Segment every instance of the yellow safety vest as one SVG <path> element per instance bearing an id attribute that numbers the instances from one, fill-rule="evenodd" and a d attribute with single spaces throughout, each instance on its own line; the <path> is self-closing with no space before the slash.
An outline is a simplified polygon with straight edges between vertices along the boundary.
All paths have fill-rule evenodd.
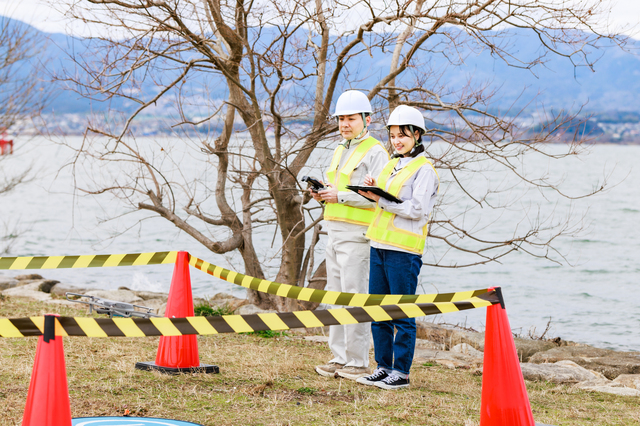
<path id="1" fill-rule="evenodd" d="M 342 168 L 338 171 L 339 164 L 343 153 L 345 149 L 344 145 L 339 145 L 334 152 L 333 158 L 327 173 L 328 180 L 340 191 L 348 191 L 346 186 L 350 184 L 351 176 L 354 170 L 362 160 L 370 149 L 377 145 L 383 146 L 379 141 L 372 137 L 370 137 L 358 143 L 358 146 L 350 156 Z M 344 204 L 336 203 L 327 203 L 324 214 L 324 219 L 331 221 L 339 221 L 368 226 L 371 222 L 374 216 L 375 209 L 365 209 L 353 207 Z"/>
<path id="2" fill-rule="evenodd" d="M 382 209 L 378 206 L 375 211 L 375 216 L 367 231 L 366 237 L 370 240 L 400 248 L 421 255 L 423 254 L 426 238 L 428 231 L 428 220 L 423 228 L 421 234 L 415 233 L 395 227 L 394 222 L 396 215 L 387 211 Z M 407 164 L 394 178 L 387 190 L 389 193 L 397 197 L 404 183 L 424 165 L 428 164 L 433 168 L 432 164 L 428 159 L 423 156 L 419 156 Z M 390 161 L 385 167 L 378 178 L 378 186 L 385 190 L 388 180 L 400 158 L 397 158 Z"/>

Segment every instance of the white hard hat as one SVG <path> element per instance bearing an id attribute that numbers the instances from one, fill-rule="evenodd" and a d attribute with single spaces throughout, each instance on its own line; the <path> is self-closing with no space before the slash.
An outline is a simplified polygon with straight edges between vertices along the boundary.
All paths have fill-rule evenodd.
<path id="1" fill-rule="evenodd" d="M 344 115 L 349 115 L 361 113 L 372 113 L 372 108 L 368 98 L 364 93 L 356 90 L 349 90 L 341 94 L 336 103 L 335 111 L 333 115 L 334 117 Z"/>
<path id="2" fill-rule="evenodd" d="M 393 110 L 393 111 L 390 115 L 386 126 L 388 130 L 390 126 L 395 125 L 401 126 L 402 125 L 409 125 L 420 129 L 422 134 L 426 134 L 426 127 L 424 118 L 421 112 L 416 108 L 405 105 L 400 105 Z"/>

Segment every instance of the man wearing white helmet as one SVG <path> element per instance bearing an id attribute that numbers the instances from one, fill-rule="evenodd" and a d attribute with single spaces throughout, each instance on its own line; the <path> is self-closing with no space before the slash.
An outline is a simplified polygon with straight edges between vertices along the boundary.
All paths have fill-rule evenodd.
<path id="1" fill-rule="evenodd" d="M 328 235 L 326 250 L 327 283 L 326 290 L 353 293 L 367 293 L 369 282 L 369 243 L 365 236 L 368 226 L 373 218 L 375 204 L 346 189 L 346 185 L 362 185 L 367 175 L 377 176 L 389 159 L 388 153 L 379 141 L 370 136 L 367 128 L 371 123 L 372 108 L 366 94 L 350 89 L 339 96 L 333 116 L 337 118 L 342 141 L 335 150 L 331 164 L 326 174 L 327 189 L 312 194 L 316 200 L 325 203 L 324 218 Z M 354 380 L 369 374 L 370 324 L 337 325 L 330 327 L 329 344 L 334 358 L 325 365 L 315 366 L 319 375 L 330 377 L 338 376 Z"/>
<path id="2" fill-rule="evenodd" d="M 400 199 L 401 203 L 391 202 L 369 191 L 359 193 L 377 201 L 375 216 L 365 236 L 371 240 L 369 293 L 374 294 L 415 294 L 428 228 L 430 214 L 435 204 L 439 183 L 437 174 L 431 162 L 426 158 L 421 139 L 426 130 L 422 114 L 415 108 L 401 104 L 391 113 L 387 126 L 391 143 L 397 152 L 376 178 L 367 177 L 364 184 L 371 186 L 376 185 Z M 356 379 L 358 383 L 375 386 L 385 389 L 401 389 L 409 386 L 409 372 L 414 354 L 416 335 L 415 319 L 401 319 L 384 322 L 373 322 L 371 326 L 377 367 L 373 374 Z"/>

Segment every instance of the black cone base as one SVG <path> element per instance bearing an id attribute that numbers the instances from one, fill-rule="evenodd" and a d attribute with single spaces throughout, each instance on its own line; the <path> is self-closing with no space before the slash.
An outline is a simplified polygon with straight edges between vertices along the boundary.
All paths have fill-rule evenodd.
<path id="1" fill-rule="evenodd" d="M 158 371 L 167 374 L 195 373 L 219 374 L 219 368 L 217 365 L 213 365 L 201 364 L 197 367 L 179 368 L 158 366 L 153 362 L 137 362 L 135 365 L 135 369 L 150 371 Z"/>

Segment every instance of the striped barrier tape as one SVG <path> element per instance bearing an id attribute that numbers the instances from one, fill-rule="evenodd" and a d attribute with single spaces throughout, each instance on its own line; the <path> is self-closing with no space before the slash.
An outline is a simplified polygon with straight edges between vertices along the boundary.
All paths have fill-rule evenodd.
<path id="1" fill-rule="evenodd" d="M 485 307 L 500 303 L 496 289 L 477 297 L 454 302 L 448 302 L 371 306 L 310 311 L 298 311 L 286 313 L 271 313 L 247 315 L 233 315 L 209 317 L 163 318 L 115 318 L 55 317 L 55 336 L 118 337 L 170 336 L 191 335 L 208 335 L 222 333 L 236 333 L 269 330 L 286 330 L 294 328 L 306 328 L 361 323 L 418 317 Z M 44 335 L 44 316 L 36 317 L 10 319 L 0 318 L 0 337 L 23 337 Z"/>
<path id="2" fill-rule="evenodd" d="M 220 279 L 243 287 L 261 292 L 303 301 L 335 305 L 356 307 L 413 303 L 421 304 L 426 303 L 454 302 L 463 301 L 487 293 L 488 289 L 483 289 L 451 293 L 426 294 L 414 295 L 389 295 L 350 293 L 313 289 L 275 282 L 246 275 L 209 263 L 189 254 L 189 261 L 190 265 L 201 271 Z M 0 269 L 20 270 L 25 269 L 47 269 L 129 266 L 175 263 L 178 251 L 127 254 L 29 257 L 0 257 Z"/>
<path id="3" fill-rule="evenodd" d="M 425 303 L 456 302 L 478 297 L 488 292 L 488 289 L 482 289 L 451 293 L 408 295 L 394 295 L 350 293 L 313 289 L 269 281 L 238 273 L 204 261 L 190 254 L 189 259 L 190 265 L 206 273 L 215 277 L 243 287 L 261 292 L 303 301 L 322 303 L 329 305 L 337 305 L 357 307 L 381 305 L 389 305 L 411 303 L 421 304 Z"/>
<path id="4" fill-rule="evenodd" d="M 50 269 L 101 267 L 135 266 L 161 264 L 170 264 L 175 263 L 178 251 L 170 251 L 168 252 L 155 252 L 124 254 L 90 255 L 62 256 L 49 256 L 35 257 L 31 256 L 19 257 L 0 257 L 0 270 Z"/>

